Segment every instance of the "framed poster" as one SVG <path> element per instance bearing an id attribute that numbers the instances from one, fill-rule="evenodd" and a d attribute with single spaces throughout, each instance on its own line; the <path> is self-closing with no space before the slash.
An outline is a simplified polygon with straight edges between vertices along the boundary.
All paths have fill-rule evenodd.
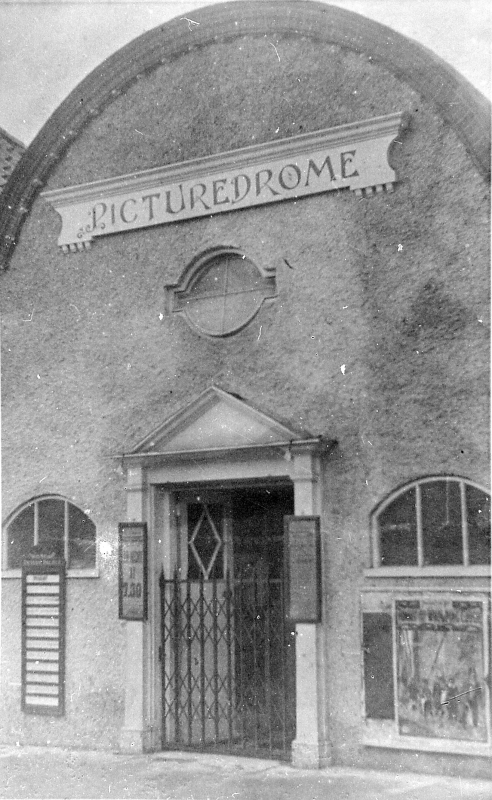
<path id="1" fill-rule="evenodd" d="M 286 616 L 291 622 L 300 623 L 317 623 L 321 621 L 321 568 L 320 525 L 319 517 L 311 516 L 286 516 L 284 520 L 285 532 L 285 564 L 286 586 Z"/>
<path id="2" fill-rule="evenodd" d="M 454 599 L 436 598 L 395 600 L 396 667 L 398 706 L 398 727 L 400 735 L 478 742 L 487 742 L 489 738 L 489 702 L 487 681 L 488 667 L 488 645 L 486 607 L 484 601 L 477 599 Z"/>
<path id="3" fill-rule="evenodd" d="M 147 527 L 146 523 L 125 522 L 119 524 L 119 618 L 124 620 L 143 621 L 147 620 Z"/>
<path id="4" fill-rule="evenodd" d="M 25 713 L 60 716 L 64 714 L 65 695 L 65 562 L 52 554 L 34 553 L 24 561 L 22 568 L 22 696 L 22 709 Z"/>

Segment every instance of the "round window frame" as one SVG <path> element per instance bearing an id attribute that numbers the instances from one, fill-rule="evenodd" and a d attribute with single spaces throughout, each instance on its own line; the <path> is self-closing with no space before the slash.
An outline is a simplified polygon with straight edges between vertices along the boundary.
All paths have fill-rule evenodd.
<path id="1" fill-rule="evenodd" d="M 227 338 L 240 332 L 250 324 L 260 311 L 263 305 L 274 300 L 277 295 L 276 287 L 275 270 L 262 270 L 252 258 L 237 248 L 222 247 L 204 252 L 192 261 L 184 271 L 178 284 L 166 287 L 172 296 L 171 310 L 182 315 L 193 331 L 208 338 L 217 339 Z M 221 258 L 232 257 L 238 260 L 247 261 L 248 265 L 257 271 L 259 279 L 256 291 L 262 295 L 253 312 L 249 314 L 236 325 L 223 331 L 213 331 L 197 324 L 188 312 L 188 300 L 193 289 L 206 274 L 211 269 L 219 263 Z"/>

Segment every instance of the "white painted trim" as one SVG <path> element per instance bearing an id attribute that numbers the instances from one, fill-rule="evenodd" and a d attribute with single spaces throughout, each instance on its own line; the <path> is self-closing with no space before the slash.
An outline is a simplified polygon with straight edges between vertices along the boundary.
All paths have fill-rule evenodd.
<path id="1" fill-rule="evenodd" d="M 456 600 L 464 594 L 471 592 L 490 595 L 491 587 L 490 580 L 486 583 L 470 583 L 447 582 L 446 584 L 426 583 L 412 583 L 411 586 L 406 586 L 397 581 L 389 582 L 380 582 L 373 584 L 367 584 L 360 589 L 362 594 L 372 594 L 374 593 L 389 597 L 393 594 L 398 594 L 403 592 L 407 592 L 413 596 L 416 594 L 433 595 L 437 593 L 455 593 Z"/>
<path id="2" fill-rule="evenodd" d="M 58 242 L 64 253 L 83 251 L 97 237 L 203 217 L 345 189 L 354 191 L 357 196 L 393 191 L 396 175 L 387 158 L 390 145 L 399 133 L 404 115 L 397 113 L 286 139 L 252 146 L 238 150 L 77 186 L 48 191 L 42 194 L 62 217 L 62 227 Z"/>
<path id="3" fill-rule="evenodd" d="M 100 577 L 100 569 L 69 569 L 66 573 L 67 579 L 73 578 L 78 579 L 91 579 Z M 11 570 L 3 570 L 1 573 L 1 579 L 21 579 L 22 575 L 22 569 L 13 569 Z"/>
<path id="4" fill-rule="evenodd" d="M 264 456 L 260 458 L 250 458 L 241 460 L 230 457 L 222 459 L 185 460 L 175 463 L 163 463 L 147 470 L 149 483 L 156 484 L 179 484 L 184 487 L 187 483 L 194 484 L 221 481 L 225 482 L 258 479 L 267 481 L 278 478 L 290 478 L 292 461 L 288 462 L 280 453 L 276 457 L 268 458 Z"/>
<path id="5" fill-rule="evenodd" d="M 147 191 L 155 188 L 164 183 L 181 182 L 191 179 L 198 180 L 211 174 L 222 173 L 229 168 L 239 172 L 244 166 L 256 166 L 272 159 L 285 158 L 296 154 L 301 150 L 323 147 L 334 147 L 357 144 L 364 141 L 385 136 L 396 136 L 404 120 L 404 115 L 400 112 L 300 135 L 291 138 L 268 142 L 187 161 L 105 179 L 43 192 L 41 196 L 54 204 L 68 205 L 86 201 L 99 201 L 103 194 L 112 195 L 125 194 L 131 191 Z"/>
<path id="6" fill-rule="evenodd" d="M 454 577 L 458 578 L 473 577 L 490 577 L 492 573 L 491 565 L 471 565 L 469 566 L 452 565 L 448 566 L 434 566 L 420 567 L 416 566 L 384 567 L 364 569 L 364 578 L 447 578 Z"/>
<path id="7" fill-rule="evenodd" d="M 449 474 L 445 473 L 441 474 L 438 473 L 415 479 L 404 484 L 393 490 L 375 507 L 371 513 L 372 518 L 377 521 L 377 519 L 384 510 L 398 497 L 416 486 L 417 484 L 422 485 L 430 482 L 450 480 L 458 482 L 463 482 L 467 485 L 475 487 L 486 494 L 490 495 L 490 489 L 481 484 L 460 475 Z"/>
<path id="8" fill-rule="evenodd" d="M 130 468 L 127 477 L 128 501 L 127 514 L 132 517 L 139 511 L 149 522 L 149 573 L 154 572 L 154 597 L 149 604 L 149 620 L 140 629 L 125 624 L 127 652 L 132 654 L 132 663 L 125 676 L 125 720 L 120 739 L 121 750 L 136 752 L 159 747 L 161 703 L 157 654 L 158 642 L 158 611 L 156 600 L 158 574 L 163 564 L 169 569 L 173 545 L 172 492 L 188 483 L 205 486 L 212 481 L 221 480 L 231 487 L 254 478 L 266 483 L 280 477 L 292 480 L 294 492 L 294 514 L 320 514 L 320 476 L 319 439 L 305 443 L 293 442 L 288 458 L 277 451 L 262 451 L 261 460 L 252 453 L 231 453 L 227 459 L 217 461 L 211 453 L 208 459 L 197 461 L 193 457 L 171 464 L 164 455 L 151 466 Z M 297 733 L 293 748 L 293 762 L 299 766 L 319 767 L 326 766 L 330 759 L 326 717 L 325 672 L 326 644 L 322 625 L 298 625 L 297 630 Z"/>
<path id="9" fill-rule="evenodd" d="M 210 386 L 190 403 L 176 412 L 149 433 L 128 453 L 115 454 L 114 457 L 136 460 L 146 457 L 154 459 L 177 457 L 194 457 L 202 455 L 209 457 L 216 453 L 235 453 L 242 450 L 288 447 L 294 442 L 298 445 L 305 444 L 309 447 L 317 441 L 321 441 L 321 437 L 312 437 L 309 433 L 306 439 L 299 433 L 256 408 L 245 400 L 238 398 L 216 386 Z M 151 449 L 155 440 L 171 440 L 220 402 L 227 404 L 247 419 L 252 418 L 271 430 L 273 434 L 282 438 L 267 442 L 252 443 L 247 445 L 209 448 L 196 450 L 156 451 Z"/>
<path id="10" fill-rule="evenodd" d="M 373 729 L 369 731 L 365 728 L 361 742 L 364 746 L 437 753 L 492 757 L 492 748 L 487 742 L 471 742 L 447 739 L 427 739 L 423 737 L 400 736 L 396 730 L 378 732 Z"/>

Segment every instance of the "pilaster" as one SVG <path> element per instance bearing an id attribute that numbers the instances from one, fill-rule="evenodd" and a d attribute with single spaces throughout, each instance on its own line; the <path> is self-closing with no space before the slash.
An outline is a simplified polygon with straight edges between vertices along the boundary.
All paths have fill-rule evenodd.
<path id="1" fill-rule="evenodd" d="M 329 765 L 331 761 L 330 747 L 328 741 L 326 719 L 326 693 L 324 633 L 322 624 L 296 624 L 296 737 L 292 745 L 292 762 L 294 766 L 302 768 L 321 768 Z M 292 461 L 291 476 L 294 483 L 294 512 L 296 516 L 311 516 L 320 514 L 320 491 L 319 480 L 320 466 L 318 454 L 312 450 L 294 448 L 292 452 Z"/>
<path id="2" fill-rule="evenodd" d="M 154 737 L 149 721 L 148 704 L 149 682 L 148 670 L 149 660 L 149 622 L 127 621 L 125 625 L 126 646 L 125 651 L 125 709 L 124 722 L 120 737 L 120 751 L 133 753 L 144 752 L 155 749 Z M 147 503 L 145 478 L 143 469 L 139 466 L 130 468 L 127 473 L 127 521 L 145 521 Z"/>

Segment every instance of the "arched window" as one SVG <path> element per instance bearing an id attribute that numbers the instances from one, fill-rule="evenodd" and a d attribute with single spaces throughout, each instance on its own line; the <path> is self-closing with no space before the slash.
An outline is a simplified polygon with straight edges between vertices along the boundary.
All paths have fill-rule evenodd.
<path id="1" fill-rule="evenodd" d="M 415 566 L 420 567 L 454 565 L 470 566 L 491 564 L 490 519 L 490 495 L 472 483 L 455 477 L 429 477 L 411 483 L 383 502 L 373 514 L 373 567 Z"/>
<path id="2" fill-rule="evenodd" d="M 32 500 L 15 512 L 5 526 L 5 534 L 4 569 L 17 569 L 22 566 L 22 562 L 34 545 L 45 545 L 53 549 L 60 557 L 65 557 L 67 568 L 74 569 L 94 569 L 96 564 L 96 529 L 94 524 L 84 512 L 66 499 L 55 496 L 44 496 Z"/>
<path id="3" fill-rule="evenodd" d="M 486 677 L 489 673 L 490 583 L 490 493 L 464 478 L 438 475 L 417 479 L 395 491 L 376 507 L 372 515 L 372 568 L 365 571 L 365 580 L 361 598 L 362 624 L 362 666 L 364 682 L 365 744 L 375 746 L 489 755 L 491 751 L 490 714 L 490 696 Z"/>

